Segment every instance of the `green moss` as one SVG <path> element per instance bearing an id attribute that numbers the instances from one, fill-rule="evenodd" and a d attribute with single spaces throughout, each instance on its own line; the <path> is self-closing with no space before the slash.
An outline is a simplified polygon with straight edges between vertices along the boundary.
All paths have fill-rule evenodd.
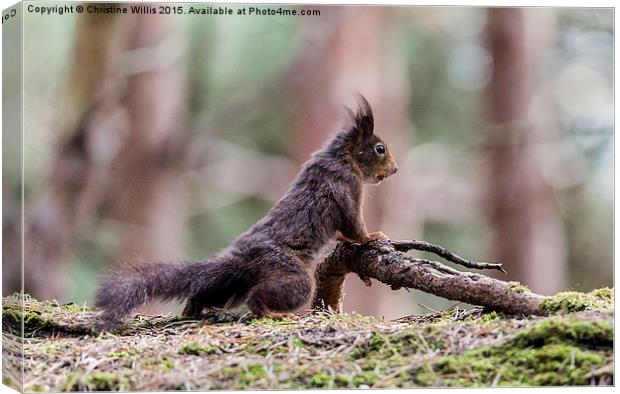
<path id="1" fill-rule="evenodd" d="M 77 375 L 74 373 L 69 373 L 59 387 L 59 391 L 63 392 L 70 391 L 78 391 L 80 387 L 77 387 Z"/>
<path id="2" fill-rule="evenodd" d="M 211 354 L 215 354 L 220 351 L 218 347 L 206 345 L 202 345 L 195 341 L 182 346 L 179 351 L 180 354 L 200 356 L 200 355 Z"/>
<path id="3" fill-rule="evenodd" d="M 249 374 L 250 374 L 256 377 L 261 377 L 266 375 L 266 372 L 263 365 L 259 364 L 249 364 L 247 368 Z"/>
<path id="4" fill-rule="evenodd" d="M 101 372 L 88 375 L 83 381 L 89 386 L 90 390 L 95 391 L 118 391 L 120 388 L 120 379 L 118 375 L 114 373 Z"/>
<path id="5" fill-rule="evenodd" d="M 10 307 L 3 308 L 3 327 L 8 331 L 17 334 L 21 332 L 22 318 L 23 320 L 24 336 L 31 337 L 37 332 L 41 331 L 46 332 L 52 331 L 57 325 L 55 322 L 42 316 L 41 312 L 37 311 L 22 311 L 18 309 L 14 309 Z"/>
<path id="6" fill-rule="evenodd" d="M 371 358 L 368 361 L 362 365 L 362 370 L 365 371 L 373 371 L 377 369 L 379 365 L 380 362 L 378 360 Z"/>
<path id="7" fill-rule="evenodd" d="M 419 384 L 429 386 L 489 386 L 495 381 L 498 385 L 515 386 L 558 385 L 579 385 L 588 383 L 586 376 L 593 368 L 600 367 L 608 361 L 604 353 L 596 349 L 612 347 L 613 341 L 613 327 L 610 321 L 591 321 L 568 317 L 551 317 L 540 321 L 521 331 L 507 344 L 494 347 L 483 347 L 467 351 L 458 355 L 440 357 L 417 371 L 415 378 Z"/>
<path id="8" fill-rule="evenodd" d="M 236 374 L 239 372 L 240 368 L 238 367 L 224 367 L 219 371 L 221 371 L 223 375 L 231 375 Z"/>
<path id="9" fill-rule="evenodd" d="M 519 282 L 514 281 L 510 281 L 512 282 L 509 282 L 507 287 L 506 290 L 507 292 L 516 293 L 523 293 L 528 292 L 531 290 L 526 286 L 524 285 Z"/>
<path id="10" fill-rule="evenodd" d="M 590 293 L 593 297 L 612 303 L 614 294 L 613 289 L 606 287 L 594 290 Z"/>
<path id="11" fill-rule="evenodd" d="M 446 321 L 453 320 L 456 316 L 457 314 L 461 312 L 461 310 L 460 309 L 455 307 L 456 308 L 451 308 L 440 312 L 439 317 L 439 318 L 436 322 Z"/>
<path id="12" fill-rule="evenodd" d="M 358 387 L 362 385 L 366 385 L 371 386 L 377 382 L 380 378 L 377 373 L 368 371 L 364 371 L 366 372 L 359 373 L 354 376 L 352 380 L 352 384 L 354 387 Z"/>
<path id="13" fill-rule="evenodd" d="M 304 346 L 304 344 L 302 340 L 298 338 L 295 338 L 291 340 L 291 345 L 296 348 L 300 348 Z"/>
<path id="14" fill-rule="evenodd" d="M 121 352 L 109 352 L 106 356 L 114 359 L 122 358 L 126 358 L 130 356 L 130 353 L 125 351 Z"/>
<path id="15" fill-rule="evenodd" d="M 541 346 L 547 344 L 552 344 L 567 343 L 584 346 L 590 348 L 610 347 L 613 346 L 613 327 L 612 322 L 603 320 L 591 321 L 583 319 L 578 319 L 574 317 L 560 317 L 556 316 L 545 319 L 520 332 L 515 336 L 514 341 L 515 345 L 524 347 L 531 346 Z"/>
<path id="16" fill-rule="evenodd" d="M 601 288 L 588 293 L 572 292 L 562 292 L 550 297 L 546 297 L 540 304 L 543 309 L 551 313 L 562 312 L 574 312 L 586 310 L 600 310 L 613 308 L 613 291 L 609 288 Z"/>
<path id="17" fill-rule="evenodd" d="M 605 362 L 605 358 L 596 352 L 586 351 L 574 346 L 559 344 L 548 344 L 539 348 L 527 349 L 505 346 L 490 348 L 483 348 L 467 351 L 460 355 L 443 357 L 419 371 L 415 377 L 419 383 L 429 386 L 457 386 L 461 387 L 478 386 L 488 386 L 497 380 L 497 385 L 508 386 L 567 385 L 576 385 L 587 384 L 586 374 L 593 368 L 601 365 Z"/>
<path id="18" fill-rule="evenodd" d="M 23 336 L 29 338 L 36 336 L 46 336 L 51 333 L 64 332 L 71 334 L 87 334 L 92 332 L 92 327 L 78 324 L 63 324 L 62 320 L 64 316 L 74 316 L 84 311 L 84 308 L 71 304 L 60 306 L 56 303 L 51 301 L 36 301 L 26 294 L 22 296 L 18 294 L 3 298 L 3 328 L 4 330 L 17 335 L 21 334 L 22 326 L 23 321 Z"/>
<path id="19" fill-rule="evenodd" d="M 486 313 L 481 315 L 477 320 L 477 322 L 482 324 L 491 322 L 496 321 L 502 319 L 502 315 L 495 311 L 491 311 L 493 312 Z"/>
<path id="20" fill-rule="evenodd" d="M 149 358 L 143 361 L 142 365 L 146 367 L 154 366 L 161 367 L 161 368 L 166 370 L 170 370 L 174 369 L 174 365 L 172 361 L 166 356 L 159 356 L 156 358 Z"/>
<path id="21" fill-rule="evenodd" d="M 323 372 L 322 372 L 315 374 L 312 378 L 310 384 L 311 387 L 320 388 L 325 388 L 329 387 L 331 382 L 332 382 L 332 378 L 330 374 Z"/>
<path id="22" fill-rule="evenodd" d="M 367 354 L 368 353 L 364 350 L 360 348 L 353 348 L 349 353 L 349 359 L 354 361 L 362 358 L 366 356 Z"/>
<path id="23" fill-rule="evenodd" d="M 378 334 L 375 334 L 371 339 L 370 346 L 369 350 L 372 352 L 378 352 L 382 350 L 383 348 L 389 344 L 389 342 L 386 337 Z"/>
<path id="24" fill-rule="evenodd" d="M 350 352 L 349 355 L 350 359 L 355 360 L 366 357 L 372 356 L 389 357 L 399 352 L 399 348 L 402 348 L 402 345 L 394 345 L 392 340 L 390 340 L 389 336 L 374 332 L 369 341 L 361 344 Z M 393 342 L 397 343 L 399 342 L 395 341 Z"/>
<path id="25" fill-rule="evenodd" d="M 106 372 L 96 372 L 81 377 L 77 374 L 71 372 L 60 386 L 60 391 L 120 391 L 127 387 L 126 380 L 120 378 L 118 374 Z"/>
<path id="26" fill-rule="evenodd" d="M 52 328 L 56 325 L 52 320 L 46 319 L 42 317 L 40 313 L 34 312 L 24 312 L 24 329 L 26 333 L 30 333 L 36 330 L 44 330 Z"/>
<path id="27" fill-rule="evenodd" d="M 419 345 L 419 335 L 411 331 L 413 330 L 407 330 L 390 336 L 390 344 L 394 353 L 403 354 L 407 354 L 412 352 L 417 352 Z"/>
<path id="28" fill-rule="evenodd" d="M 347 387 L 350 383 L 352 378 L 348 375 L 343 373 L 338 373 L 340 374 L 337 374 L 334 380 L 335 385 L 338 387 Z"/>
<path id="29" fill-rule="evenodd" d="M 264 378 L 267 376 L 267 372 L 264 366 L 259 363 L 251 363 L 246 365 L 229 366 L 221 368 L 218 373 L 215 380 L 218 383 L 212 388 L 230 387 L 231 383 L 236 389 L 256 388 L 254 389 L 268 388 L 268 381 Z"/>
<path id="30" fill-rule="evenodd" d="M 262 364 L 253 363 L 245 366 L 235 367 L 228 367 L 223 370 L 225 380 L 231 380 L 237 382 L 239 389 L 254 388 L 267 388 L 265 379 L 267 372 Z"/>
<path id="31" fill-rule="evenodd" d="M 3 330 L 16 334 L 19 334 L 21 331 L 21 324 L 23 316 L 23 313 L 19 310 L 14 309 L 10 307 L 4 306 L 2 312 L 2 318 Z"/>

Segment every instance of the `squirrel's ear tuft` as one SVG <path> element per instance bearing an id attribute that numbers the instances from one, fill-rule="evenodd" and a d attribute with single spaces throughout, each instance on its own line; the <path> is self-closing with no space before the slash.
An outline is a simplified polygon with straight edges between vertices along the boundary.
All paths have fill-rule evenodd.
<path id="1" fill-rule="evenodd" d="M 360 94 L 358 96 L 358 108 L 355 113 L 349 109 L 347 109 L 350 119 L 350 129 L 353 133 L 358 134 L 359 137 L 364 138 L 373 134 L 374 126 L 374 118 L 372 109 L 365 97 Z"/>

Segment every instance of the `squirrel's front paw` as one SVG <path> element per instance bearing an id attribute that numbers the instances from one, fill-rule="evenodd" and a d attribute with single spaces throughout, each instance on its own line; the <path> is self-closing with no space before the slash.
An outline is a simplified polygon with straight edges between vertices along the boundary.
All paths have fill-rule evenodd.
<path id="1" fill-rule="evenodd" d="M 388 240 L 390 239 L 387 235 L 380 231 L 376 232 L 375 232 L 368 234 L 368 241 L 383 240 Z"/>

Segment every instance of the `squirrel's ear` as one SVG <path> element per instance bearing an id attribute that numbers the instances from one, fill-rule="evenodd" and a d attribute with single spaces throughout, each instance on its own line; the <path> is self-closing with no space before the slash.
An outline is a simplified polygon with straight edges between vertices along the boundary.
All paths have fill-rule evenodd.
<path id="1" fill-rule="evenodd" d="M 374 118 L 371 106 L 361 93 L 358 97 L 358 108 L 356 112 L 347 109 L 350 119 L 350 130 L 361 138 L 365 138 L 373 134 L 374 126 Z"/>

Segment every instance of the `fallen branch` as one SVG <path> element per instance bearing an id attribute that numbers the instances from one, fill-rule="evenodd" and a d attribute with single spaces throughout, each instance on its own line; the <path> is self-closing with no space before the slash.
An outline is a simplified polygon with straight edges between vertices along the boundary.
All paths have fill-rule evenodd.
<path id="1" fill-rule="evenodd" d="M 505 272 L 499 263 L 472 262 L 456 255 L 441 247 L 422 241 L 399 241 L 379 240 L 364 244 L 339 243 L 319 266 L 316 273 L 317 281 L 317 289 L 313 304 L 314 307 L 330 308 L 340 312 L 342 302 L 344 278 L 349 273 L 355 273 L 368 283 L 368 278 L 373 278 L 388 285 L 393 289 L 406 288 L 416 289 L 448 299 L 485 307 L 489 309 L 514 314 L 546 314 L 540 304 L 544 297 L 529 291 L 524 287 L 471 272 L 461 272 L 435 261 L 414 258 L 404 253 L 408 251 L 415 250 L 431 252 L 457 264 L 470 268 L 499 270 Z"/>

